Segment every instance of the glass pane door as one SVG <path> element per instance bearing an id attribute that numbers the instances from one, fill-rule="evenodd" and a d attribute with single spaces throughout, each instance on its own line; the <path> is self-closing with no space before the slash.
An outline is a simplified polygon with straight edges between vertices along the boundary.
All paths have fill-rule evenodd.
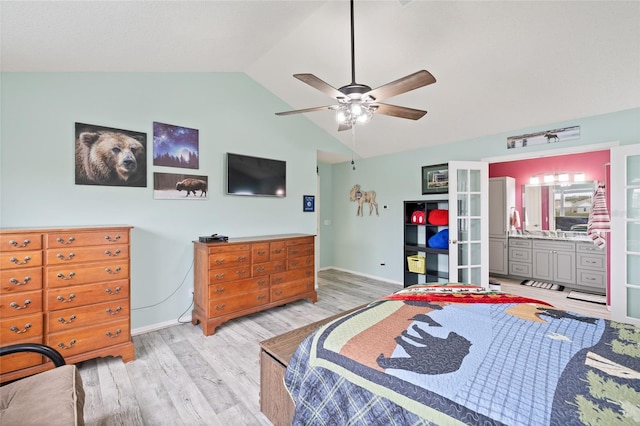
<path id="1" fill-rule="evenodd" d="M 449 280 L 453 282 L 470 283 L 488 287 L 488 164 L 480 162 L 449 162 L 449 239 Z"/>
<path id="2" fill-rule="evenodd" d="M 611 319 L 618 321 L 640 325 L 640 144 L 611 148 L 611 182 L 610 187 L 611 205 Z"/>

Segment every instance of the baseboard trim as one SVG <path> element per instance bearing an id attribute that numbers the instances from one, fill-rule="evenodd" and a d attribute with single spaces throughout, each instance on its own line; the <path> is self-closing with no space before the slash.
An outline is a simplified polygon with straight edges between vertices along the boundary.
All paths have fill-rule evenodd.
<path id="1" fill-rule="evenodd" d="M 152 324 L 151 325 L 137 328 L 131 330 L 131 335 L 135 336 L 170 327 L 177 325 L 191 322 L 191 316 L 189 315 L 188 317 L 184 316 L 181 317 L 180 320 L 176 319 L 160 323 Z"/>
<path id="2" fill-rule="evenodd" d="M 360 272 L 333 266 L 321 268 L 320 267 L 319 271 L 330 270 L 332 269 L 360 276 L 377 280 L 389 283 L 396 284 L 403 286 L 403 282 L 396 281 L 381 277 L 368 274 L 364 274 Z"/>

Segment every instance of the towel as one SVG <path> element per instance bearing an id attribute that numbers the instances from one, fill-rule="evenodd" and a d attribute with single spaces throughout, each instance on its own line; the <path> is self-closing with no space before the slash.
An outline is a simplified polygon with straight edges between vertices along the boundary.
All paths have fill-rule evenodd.
<path id="1" fill-rule="evenodd" d="M 510 217 L 510 229 L 513 230 L 520 228 L 521 225 L 520 220 L 520 216 L 518 210 L 512 207 L 512 211 Z"/>
<path id="2" fill-rule="evenodd" d="M 605 188 L 604 184 L 599 184 L 594 194 L 592 206 L 588 220 L 587 233 L 591 238 L 596 246 L 603 248 L 606 246 L 606 238 L 604 234 L 610 230 L 610 217 L 607 208 L 606 201 Z"/>

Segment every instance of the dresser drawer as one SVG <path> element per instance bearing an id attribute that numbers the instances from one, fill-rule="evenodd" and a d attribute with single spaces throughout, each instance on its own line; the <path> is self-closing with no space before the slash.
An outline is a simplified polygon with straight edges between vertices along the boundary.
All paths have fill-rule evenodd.
<path id="1" fill-rule="evenodd" d="M 125 279 L 129 277 L 129 259 L 125 259 L 116 261 L 85 264 L 56 266 L 48 267 L 45 278 L 45 284 L 47 288 L 59 287 L 107 281 L 119 279 Z"/>
<path id="2" fill-rule="evenodd" d="M 282 273 L 276 274 L 271 275 L 271 285 L 276 285 L 294 281 L 307 278 L 314 278 L 314 268 L 312 267 L 310 268 L 302 268 L 296 269 Z"/>
<path id="3" fill-rule="evenodd" d="M 42 267 L 36 268 L 14 269 L 0 271 L 0 294 L 4 294 L 36 290 L 42 289 Z"/>
<path id="4" fill-rule="evenodd" d="M 218 300 L 239 295 L 246 293 L 249 293 L 265 289 L 269 287 L 269 282 L 268 277 L 259 277 L 257 278 L 252 278 L 243 280 L 239 280 L 226 283 L 216 284 L 209 286 L 209 300 Z"/>
<path id="5" fill-rule="evenodd" d="M 110 229 L 102 231 L 52 232 L 47 234 L 47 239 L 46 248 L 51 249 L 65 247 L 94 246 L 98 245 L 129 244 L 129 234 L 128 230 Z"/>
<path id="6" fill-rule="evenodd" d="M 532 277 L 532 263 L 527 263 L 513 262 L 509 261 L 509 275 L 512 275 L 524 277 Z"/>
<path id="7" fill-rule="evenodd" d="M 35 251 L 8 252 L 4 252 L 0 253 L 0 268 L 4 270 L 11 269 L 31 268 L 33 267 L 42 265 L 42 251 Z"/>
<path id="8" fill-rule="evenodd" d="M 46 339 L 46 344 L 54 348 L 66 357 L 122 343 L 128 342 L 130 339 L 129 318 L 126 319 L 97 325 L 89 327 L 79 327 L 67 331 L 49 334 Z"/>
<path id="9" fill-rule="evenodd" d="M 509 247 L 530 248 L 532 247 L 532 243 L 531 240 L 514 238 L 509 238 L 508 243 Z"/>
<path id="10" fill-rule="evenodd" d="M 209 271 L 209 284 L 214 284 L 233 281 L 241 279 L 245 279 L 251 277 L 251 265 L 240 265 L 236 267 L 215 269 Z"/>
<path id="11" fill-rule="evenodd" d="M 284 241 L 279 241 L 275 242 L 271 242 L 269 245 L 270 253 L 270 260 L 278 260 L 286 258 L 287 253 L 286 249 L 286 245 Z"/>
<path id="12" fill-rule="evenodd" d="M 314 280 L 300 280 L 300 281 L 277 286 L 271 287 L 271 301 L 273 302 L 284 299 L 301 294 L 313 291 L 314 289 Z"/>
<path id="13" fill-rule="evenodd" d="M 2 346 L 9 345 L 25 339 L 41 337 L 43 334 L 43 326 L 42 313 L 33 313 L 33 314 L 0 319 L 0 341 Z"/>
<path id="14" fill-rule="evenodd" d="M 237 251 L 216 253 L 209 256 L 209 268 L 221 268 L 234 266 L 246 264 L 250 264 L 250 260 L 251 252 L 248 250 L 244 251 Z"/>
<path id="15" fill-rule="evenodd" d="M 265 242 L 266 243 L 258 243 L 252 244 L 252 263 L 262 263 L 270 261 L 270 248 L 269 243 Z"/>
<path id="16" fill-rule="evenodd" d="M 36 250 L 42 249 L 42 234 L 38 233 L 22 233 L 18 234 L 4 234 L 0 235 L 0 251 L 4 252 L 13 251 Z"/>
<path id="17" fill-rule="evenodd" d="M 312 236 L 306 236 L 308 237 L 303 237 L 291 239 L 287 239 L 286 242 L 286 246 L 288 247 L 298 245 L 312 244 L 313 246 L 314 241 L 314 237 Z"/>
<path id="18" fill-rule="evenodd" d="M 577 267 L 582 268 L 603 271 L 606 269 L 606 257 L 603 255 L 591 254 L 577 253 Z"/>
<path id="19" fill-rule="evenodd" d="M 293 257 L 313 255 L 314 251 L 314 244 L 302 244 L 300 245 L 296 245 L 287 247 L 287 254 L 289 258 Z"/>
<path id="20" fill-rule="evenodd" d="M 206 245 L 207 249 L 209 255 L 213 254 L 235 252 L 240 251 L 244 251 L 250 254 L 251 250 L 251 244 L 247 243 L 217 243 L 213 244 Z"/>
<path id="21" fill-rule="evenodd" d="M 606 251 L 603 249 L 598 247 L 594 244 L 591 242 L 577 242 L 576 245 L 576 251 L 578 252 L 595 254 L 606 255 Z"/>
<path id="22" fill-rule="evenodd" d="M 48 265 L 70 264 L 85 262 L 121 259 L 128 259 L 129 255 L 129 245 L 113 245 L 111 246 L 74 247 L 76 248 L 69 247 L 59 248 L 46 250 L 46 259 Z"/>
<path id="23" fill-rule="evenodd" d="M 259 276 L 266 275 L 278 272 L 283 272 L 286 270 L 285 261 L 273 261 L 264 263 L 254 264 L 252 268 L 252 276 L 256 277 Z"/>
<path id="24" fill-rule="evenodd" d="M 314 265 L 314 255 L 309 255 L 311 256 L 297 257 L 290 259 L 288 259 L 287 264 L 287 270 L 312 266 Z"/>
<path id="25" fill-rule="evenodd" d="M 606 273 L 602 272 L 582 270 L 577 270 L 577 285 L 596 291 L 603 293 L 606 292 Z"/>
<path id="26" fill-rule="evenodd" d="M 64 331 L 74 328 L 90 326 L 122 319 L 128 319 L 130 314 L 129 303 L 128 298 L 119 300 L 80 307 L 76 307 L 60 310 L 46 314 L 46 321 L 49 333 Z"/>
<path id="27" fill-rule="evenodd" d="M 42 291 L 31 291 L 29 292 L 25 292 L 12 294 L 8 294 L 0 296 L 0 318 L 5 318 L 31 314 L 34 313 L 41 313 L 43 305 L 42 295 Z"/>
<path id="28" fill-rule="evenodd" d="M 509 247 L 509 261 L 516 261 L 528 263 L 532 262 L 532 249 L 525 249 L 513 247 Z"/>
<path id="29" fill-rule="evenodd" d="M 2 362 L 0 362 L 0 373 L 3 374 L 26 368 L 42 364 L 45 361 L 41 355 L 34 353 L 17 353 L 14 354 L 2 356 Z M 40 337 L 22 340 L 12 343 L 35 343 L 42 344 L 44 339 L 40 336 Z"/>
<path id="30" fill-rule="evenodd" d="M 83 306 L 103 302 L 110 302 L 129 297 L 129 280 L 119 280 L 110 282 L 66 287 L 67 288 L 55 288 L 46 290 L 46 301 L 47 311 L 66 309 L 72 307 Z"/>
<path id="31" fill-rule="evenodd" d="M 248 293 L 240 297 L 232 297 L 219 300 L 211 300 L 209 303 L 210 316 L 214 317 L 216 316 L 220 316 L 247 309 L 262 305 L 269 302 L 269 289 L 265 289 L 256 292 Z"/>

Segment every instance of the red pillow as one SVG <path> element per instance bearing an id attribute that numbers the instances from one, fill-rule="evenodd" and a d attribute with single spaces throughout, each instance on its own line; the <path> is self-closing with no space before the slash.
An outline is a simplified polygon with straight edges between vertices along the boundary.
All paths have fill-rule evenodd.
<path id="1" fill-rule="evenodd" d="M 428 222 L 433 225 L 440 225 L 438 226 L 448 225 L 449 220 L 448 219 L 448 210 L 439 209 L 435 209 L 430 211 L 428 215 Z"/>
<path id="2" fill-rule="evenodd" d="M 423 225 L 426 224 L 426 218 L 425 220 L 426 215 L 424 211 L 414 211 L 411 217 L 411 223 L 414 224 L 419 224 Z"/>

